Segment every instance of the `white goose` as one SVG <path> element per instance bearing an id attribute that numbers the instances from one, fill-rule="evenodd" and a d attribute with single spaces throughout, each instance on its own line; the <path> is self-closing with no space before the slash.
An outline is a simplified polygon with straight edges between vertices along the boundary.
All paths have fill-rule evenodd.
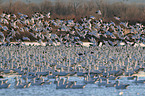
<path id="1" fill-rule="evenodd" d="M 119 89 L 125 89 L 130 85 L 128 84 L 119 84 L 119 81 L 116 81 L 116 87 L 114 88 Z"/>
<path id="2" fill-rule="evenodd" d="M 38 80 L 36 83 L 35 78 L 33 78 L 31 84 L 32 85 L 43 85 L 45 83 L 43 81 L 39 80 Z"/>
<path id="3" fill-rule="evenodd" d="M 4 88 L 8 88 L 12 85 L 9 83 L 3 83 L 3 80 L 2 80 L 0 85 L 0 89 Z"/>
<path id="4" fill-rule="evenodd" d="M 64 89 L 68 88 L 68 85 L 66 84 L 60 83 L 60 81 L 57 81 L 56 88 L 57 89 Z"/>
<path id="5" fill-rule="evenodd" d="M 18 88 L 16 89 L 21 88 L 26 88 L 26 85 L 24 84 L 20 84 L 20 83 L 17 79 L 15 82 L 15 88 Z"/>
<path id="6" fill-rule="evenodd" d="M 25 81 L 24 86 L 25 84 L 28 89 L 31 85 L 31 82 L 28 82 L 28 78 L 25 78 Z"/>
<path id="7" fill-rule="evenodd" d="M 19 82 L 16 82 L 15 87 L 15 88 L 19 89 L 17 88 L 26 88 L 26 85 L 19 85 Z"/>
<path id="8" fill-rule="evenodd" d="M 104 86 L 108 83 L 106 81 L 102 81 L 102 80 L 103 79 L 99 78 L 98 86 L 101 87 L 99 86 Z"/>
<path id="9" fill-rule="evenodd" d="M 116 83 L 110 83 L 108 79 L 107 78 L 105 87 L 115 87 Z"/>
<path id="10" fill-rule="evenodd" d="M 89 84 L 95 84 L 98 80 L 99 79 L 95 79 L 89 78 L 87 75 L 84 80 L 84 83 Z"/>
<path id="11" fill-rule="evenodd" d="M 145 80 L 138 80 L 138 77 L 136 76 L 134 77 L 136 78 L 134 82 L 133 80 L 133 83 L 145 83 Z"/>
<path id="12" fill-rule="evenodd" d="M 99 15 L 102 15 L 101 11 L 99 10 L 95 12 Z"/>
<path id="13" fill-rule="evenodd" d="M 73 84 L 71 88 L 74 89 L 81 89 L 85 88 L 86 85 L 85 84 L 81 85 L 76 84 L 76 81 L 72 82 Z"/>

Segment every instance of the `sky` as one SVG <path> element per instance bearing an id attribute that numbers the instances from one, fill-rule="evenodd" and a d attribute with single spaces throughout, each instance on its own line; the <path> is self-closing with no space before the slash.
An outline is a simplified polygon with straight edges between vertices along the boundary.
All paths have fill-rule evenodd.
<path id="1" fill-rule="evenodd" d="M 112 3 L 116 2 L 125 1 L 127 3 L 145 3 L 145 0 L 103 0 L 109 2 L 109 3 L 112 2 L 110 3 L 114 2 Z M 32 2 L 39 3 L 43 1 L 44 0 L 18 0 L 21 1 L 26 2 L 31 1 Z M 8 2 L 10 0 L 3 0 L 4 2 Z M 62 1 L 71 1 L 69 0 L 59 0 Z M 50 0 L 53 1 L 58 1 L 56 0 Z M 85 1 L 90 1 L 88 0 L 82 0 Z M 18 1 L 16 0 L 11 0 L 14 1 Z M 79 0 L 75 0 L 77 1 Z"/>

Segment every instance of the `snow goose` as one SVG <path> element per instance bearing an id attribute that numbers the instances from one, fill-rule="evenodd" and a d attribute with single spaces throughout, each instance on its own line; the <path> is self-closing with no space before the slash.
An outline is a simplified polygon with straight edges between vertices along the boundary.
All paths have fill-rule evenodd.
<path id="1" fill-rule="evenodd" d="M 145 83 L 145 80 L 138 80 L 138 76 L 135 76 L 136 80 L 135 78 L 135 82 L 134 80 L 133 83 Z"/>
<path id="2" fill-rule="evenodd" d="M 63 84 L 59 82 L 61 81 L 57 81 L 56 88 L 57 89 L 64 89 L 68 88 L 68 85 L 67 84 Z"/>
<path id="3" fill-rule="evenodd" d="M 119 89 L 125 89 L 130 85 L 128 84 L 119 84 L 119 81 L 116 81 L 116 87 L 114 88 Z"/>
<path id="4" fill-rule="evenodd" d="M 46 80 L 44 80 L 44 83 L 49 85 L 50 83 L 51 85 L 52 81 Z"/>
<path id="5" fill-rule="evenodd" d="M 5 37 L 3 33 L 1 31 L 0 33 L 0 37 L 2 38 L 0 40 L 3 44 L 5 41 Z"/>
<path id="6" fill-rule="evenodd" d="M 25 78 L 25 81 L 24 86 L 25 84 L 28 89 L 31 85 L 31 82 L 28 82 L 28 78 Z"/>
<path id="7" fill-rule="evenodd" d="M 104 86 L 108 83 L 106 81 L 102 81 L 102 80 L 103 79 L 99 78 L 98 86 L 101 87 L 99 86 Z"/>
<path id="8" fill-rule="evenodd" d="M 43 85 L 45 83 L 43 81 L 39 80 L 36 82 L 35 78 L 33 78 L 31 84 L 32 85 Z"/>
<path id="9" fill-rule="evenodd" d="M 3 80 L 1 80 L 0 89 L 4 88 L 8 88 L 12 85 L 9 83 L 3 83 Z"/>
<path id="10" fill-rule="evenodd" d="M 99 15 L 102 15 L 101 11 L 99 10 L 95 12 Z"/>
<path id="11" fill-rule="evenodd" d="M 98 78 L 96 79 L 89 78 L 87 75 L 84 80 L 84 83 L 89 84 L 95 84 L 98 80 Z"/>
<path id="12" fill-rule="evenodd" d="M 52 83 L 53 82 L 48 80 L 50 79 L 44 80 L 44 78 L 42 78 L 41 82 L 44 82 L 44 84 L 48 84 L 48 85 Z"/>
<path id="13" fill-rule="evenodd" d="M 86 85 L 85 84 L 79 85 L 81 84 L 76 84 L 76 81 L 75 81 L 71 83 L 73 83 L 73 84 L 71 88 L 74 89 L 81 89 L 85 88 Z"/>
<path id="14" fill-rule="evenodd" d="M 31 40 L 27 37 L 25 37 L 21 38 L 25 41 L 25 40 L 29 41 Z"/>
<path id="15" fill-rule="evenodd" d="M 119 21 L 120 19 L 120 17 L 116 17 L 116 15 L 114 18 Z"/>
<path id="16" fill-rule="evenodd" d="M 132 73 L 129 73 L 129 77 L 128 75 L 127 80 L 135 80 L 133 79 L 137 76 L 131 76 L 130 74 Z"/>
<path id="17" fill-rule="evenodd" d="M 108 79 L 107 78 L 105 87 L 115 87 L 116 83 L 110 83 Z"/>
<path id="18" fill-rule="evenodd" d="M 18 79 L 18 77 L 13 78 L 15 79 L 15 86 L 13 87 L 18 88 L 26 88 L 26 85 L 21 83 L 21 80 Z M 19 83 L 19 81 L 20 81 L 20 82 Z"/>
<path id="19" fill-rule="evenodd" d="M 15 88 L 26 88 L 26 85 L 22 85 L 24 84 L 20 85 L 18 80 L 17 82 L 16 80 Z"/>
<path id="20" fill-rule="evenodd" d="M 45 17 L 50 18 L 50 12 L 45 15 L 47 16 Z"/>
<path id="21" fill-rule="evenodd" d="M 68 86 L 68 88 L 71 88 L 73 84 L 75 81 L 69 81 L 68 78 L 70 77 L 65 77 L 68 79 L 65 80 L 65 84 L 69 85 Z"/>
<path id="22" fill-rule="evenodd" d="M 13 70 L 9 69 L 4 69 L 3 73 L 4 72 L 6 74 L 14 73 L 13 72 Z"/>

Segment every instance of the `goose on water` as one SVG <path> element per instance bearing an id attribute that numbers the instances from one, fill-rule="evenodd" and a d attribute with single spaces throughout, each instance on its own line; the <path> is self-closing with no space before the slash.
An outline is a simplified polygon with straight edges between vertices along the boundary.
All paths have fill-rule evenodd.
<path id="1" fill-rule="evenodd" d="M 71 88 L 74 89 L 81 89 L 85 88 L 86 85 L 85 84 L 79 85 L 81 84 L 76 84 L 76 81 L 71 83 L 73 83 L 73 84 Z"/>
<path id="2" fill-rule="evenodd" d="M 60 83 L 60 81 L 57 81 L 56 88 L 57 89 L 64 89 L 68 88 L 68 85 L 66 84 Z"/>
<path id="3" fill-rule="evenodd" d="M 87 75 L 85 78 L 84 76 L 84 83 L 89 84 L 95 84 L 98 80 L 98 78 L 94 78 L 93 80 L 93 78 L 89 78 Z"/>
<path id="4" fill-rule="evenodd" d="M 26 88 L 27 85 L 25 84 L 19 84 L 19 81 L 15 81 L 15 88 Z"/>
<path id="5" fill-rule="evenodd" d="M 130 85 L 128 84 L 119 84 L 119 81 L 116 81 L 116 87 L 114 88 L 119 89 L 125 89 Z"/>
<path id="6" fill-rule="evenodd" d="M 119 78 L 120 77 L 115 76 L 111 75 L 113 76 L 109 76 L 108 79 L 111 80 L 115 80 Z"/>
<path id="7" fill-rule="evenodd" d="M 105 86 L 107 83 L 107 81 L 103 81 L 101 80 L 103 79 L 99 78 L 98 86 Z M 107 80 L 107 79 L 106 78 L 106 80 Z"/>
<path id="8" fill-rule="evenodd" d="M 116 83 L 110 83 L 108 79 L 107 78 L 105 87 L 115 87 L 116 85 Z"/>
<path id="9" fill-rule="evenodd" d="M 4 88 L 8 88 L 12 85 L 9 83 L 3 83 L 3 81 L 1 79 L 0 89 Z"/>
<path id="10" fill-rule="evenodd" d="M 135 81 L 132 82 L 135 83 L 145 83 L 145 80 L 138 80 L 138 76 L 135 76 Z"/>
<path id="11" fill-rule="evenodd" d="M 25 84 L 27 88 L 29 88 L 31 84 L 31 82 L 28 82 L 28 78 L 25 78 L 25 81 L 24 86 Z"/>
<path id="12" fill-rule="evenodd" d="M 129 76 L 128 75 L 127 80 L 135 80 L 133 79 L 137 76 Z"/>
<path id="13" fill-rule="evenodd" d="M 40 80 L 36 81 L 36 78 L 33 78 L 31 82 L 31 85 L 42 85 L 46 82 L 44 82 Z"/>

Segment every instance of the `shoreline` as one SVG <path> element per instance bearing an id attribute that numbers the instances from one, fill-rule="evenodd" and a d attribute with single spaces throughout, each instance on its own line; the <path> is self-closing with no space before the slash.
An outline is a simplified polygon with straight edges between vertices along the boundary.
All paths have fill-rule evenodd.
<path id="1" fill-rule="evenodd" d="M 47 42 L 37 43 L 39 42 L 22 42 L 21 41 L 22 45 L 27 45 L 27 46 L 31 45 L 32 47 L 32 45 L 37 46 L 41 45 L 42 46 L 46 46 Z M 145 44 L 141 43 L 135 43 L 134 47 L 141 46 L 141 47 L 145 47 Z M 89 44 L 94 44 L 90 42 L 83 42 L 83 44 L 84 46 L 89 47 Z M 121 43 L 118 45 L 122 46 L 126 44 L 124 42 L 119 42 Z M 18 42 L 10 42 L 10 44 L 18 44 Z M 55 46 L 60 45 L 60 42 L 57 43 L 59 44 L 54 43 Z M 0 42 L 1 45 L 3 43 L 1 42 Z M 131 41 L 130 44 L 132 43 Z"/>

